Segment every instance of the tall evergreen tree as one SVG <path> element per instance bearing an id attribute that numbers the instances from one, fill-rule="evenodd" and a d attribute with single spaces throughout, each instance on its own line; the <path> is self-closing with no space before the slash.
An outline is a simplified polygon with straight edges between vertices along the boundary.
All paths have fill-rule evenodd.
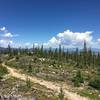
<path id="1" fill-rule="evenodd" d="M 83 52 L 83 64 L 85 68 L 87 64 L 87 48 L 86 41 L 84 41 L 84 45 Z"/>
<path id="2" fill-rule="evenodd" d="M 33 50 L 32 50 L 34 54 L 35 50 L 35 46 L 33 42 Z"/>
<path id="3" fill-rule="evenodd" d="M 58 55 L 59 63 L 62 59 L 61 55 L 62 53 L 62 51 L 61 44 L 59 46 L 59 51 Z"/>

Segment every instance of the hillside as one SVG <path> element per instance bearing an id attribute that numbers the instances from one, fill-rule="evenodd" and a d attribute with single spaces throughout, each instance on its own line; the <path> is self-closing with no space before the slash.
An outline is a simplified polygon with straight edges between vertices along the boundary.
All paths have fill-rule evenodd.
<path id="1" fill-rule="evenodd" d="M 46 51 L 47 50 L 43 48 L 43 45 L 39 48 L 33 46 L 33 49 L 29 50 L 27 48 L 18 50 L 19 49 L 12 49 L 9 45 L 7 50 L 2 52 L 1 50 L 1 55 L 0 59 L 1 65 L 0 69 L 1 69 L 0 75 L 1 85 L 4 87 L 0 90 L 1 92 L 1 98 L 3 94 L 7 96 L 6 91 L 10 90 L 13 92 L 9 93 L 9 96 L 23 96 L 31 98 L 32 96 L 37 100 L 47 100 L 47 98 L 51 100 L 67 100 L 65 99 L 72 100 L 89 100 L 87 99 L 94 100 L 99 100 L 100 98 L 100 75 L 99 70 L 100 58 L 99 51 L 98 53 L 92 52 L 92 50 L 87 48 L 86 43 L 84 43 L 84 47 L 83 50 L 79 51 L 77 47 L 75 51 L 68 51 L 70 50 L 65 51 L 60 45 L 58 49 L 52 50 L 52 48 Z M 12 87 L 9 87 L 11 84 L 8 84 L 10 80 L 13 83 Z M 13 89 L 17 90 L 17 95 L 16 92 L 12 91 Z M 16 84 L 17 85 L 19 89 L 16 88 Z M 45 91 L 42 94 L 41 91 Z M 18 83 L 15 82 L 19 81 L 18 82 Z M 39 86 L 40 88 L 37 87 Z M 4 88 L 7 87 L 9 88 Z"/>

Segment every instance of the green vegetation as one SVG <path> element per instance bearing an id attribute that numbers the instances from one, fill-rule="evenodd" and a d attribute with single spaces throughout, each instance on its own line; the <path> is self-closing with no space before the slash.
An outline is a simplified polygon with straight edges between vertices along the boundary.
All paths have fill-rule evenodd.
<path id="1" fill-rule="evenodd" d="M 89 97 L 90 99 L 91 100 L 100 100 L 100 92 L 95 93 L 94 91 L 88 90 L 81 90 L 83 91 L 79 91 L 79 94 L 82 96 Z"/>
<path id="2" fill-rule="evenodd" d="M 76 74 L 74 78 L 71 80 L 74 82 L 74 86 L 79 87 L 81 83 L 85 82 L 84 81 L 83 77 L 80 70 L 76 73 Z"/>
<path id="3" fill-rule="evenodd" d="M 91 48 L 87 48 L 86 42 L 84 40 L 84 46 L 81 50 L 77 48 L 73 50 L 69 49 L 66 49 L 60 45 L 59 44 L 59 48 L 50 48 L 46 49 L 42 46 L 44 45 L 35 47 L 33 43 L 33 48 L 29 49 L 28 48 L 22 49 L 20 48 L 16 49 L 12 49 L 9 45 L 7 49 L 8 50 L 2 52 L 3 56 L 7 55 L 6 56 L 6 64 L 19 70 L 20 70 L 21 73 L 25 73 L 27 75 L 35 76 L 40 78 L 43 79 L 55 82 L 59 82 L 60 84 L 65 83 L 63 84 L 67 84 L 72 88 L 68 90 L 73 90 L 76 92 L 78 92 L 80 88 L 83 88 L 80 93 L 91 98 L 91 96 L 87 91 L 89 90 L 93 90 L 95 95 L 96 94 L 98 94 L 95 91 L 100 91 L 100 52 L 93 52 Z M 63 100 L 63 96 L 64 96 L 62 88 L 58 97 L 54 96 L 54 100 L 58 99 Z M 27 79 L 26 82 L 26 87 L 30 89 L 32 88 L 31 85 L 31 83 L 29 79 Z M 7 60 L 13 58 L 15 58 L 15 60 L 8 62 Z M 88 89 L 85 93 L 84 89 Z M 95 100 L 99 100 L 97 99 L 92 99 Z M 5 71 L 1 71 L 2 73 Z M 2 62 L 1 58 L 0 61 Z M 42 98 L 43 99 L 41 96 L 40 99 Z"/>
<path id="4" fill-rule="evenodd" d="M 1 65 L 0 66 L 0 80 L 4 78 L 2 77 L 7 74 L 8 74 L 8 70 L 4 67 Z"/>
<path id="5" fill-rule="evenodd" d="M 64 93 L 62 88 L 60 88 L 59 99 L 60 100 L 64 100 Z"/>
<path id="6" fill-rule="evenodd" d="M 89 84 L 89 85 L 96 89 L 100 90 L 100 76 L 96 77 L 98 76 L 93 77 L 90 81 Z"/>
<path id="7" fill-rule="evenodd" d="M 53 92 L 45 87 L 35 83 L 31 83 L 31 88 L 28 88 L 26 84 L 26 81 L 23 81 L 19 79 L 12 77 L 8 77 L 6 80 L 1 83 L 0 84 L 0 95 L 3 94 L 8 96 L 6 97 L 13 95 L 14 96 L 15 95 L 19 97 L 21 95 L 23 97 L 35 97 L 36 99 L 37 100 L 59 100 L 57 96 L 55 96 Z"/>
<path id="8" fill-rule="evenodd" d="M 28 89 L 30 89 L 32 85 L 32 84 L 29 78 L 27 77 L 26 81 L 26 85 Z"/>

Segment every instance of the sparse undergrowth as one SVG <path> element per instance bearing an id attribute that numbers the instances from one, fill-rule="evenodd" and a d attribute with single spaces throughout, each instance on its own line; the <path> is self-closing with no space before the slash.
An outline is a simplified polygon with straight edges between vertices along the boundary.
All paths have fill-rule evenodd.
<path id="1" fill-rule="evenodd" d="M 0 80 L 2 80 L 4 75 L 8 74 L 8 72 L 7 68 L 6 68 L 1 65 L 0 66 Z"/>
<path id="2" fill-rule="evenodd" d="M 35 83 L 29 83 L 31 81 L 27 80 L 30 81 L 28 83 L 26 82 L 16 78 L 12 77 L 8 77 L 6 80 L 1 82 L 0 85 L 0 96 L 6 95 L 9 96 L 13 96 L 11 95 L 16 96 L 19 98 L 20 97 L 33 97 L 37 99 L 35 100 L 59 100 L 59 98 L 57 95 L 56 97 L 52 90 L 50 90 L 45 87 Z M 28 84 L 31 84 L 31 86 L 30 88 Z"/>
<path id="3" fill-rule="evenodd" d="M 6 53 L 6 65 L 13 67 L 18 70 L 22 75 L 23 73 L 26 75 L 35 76 L 39 78 L 55 82 L 59 82 L 60 84 L 64 83 L 65 84 L 69 84 L 67 85 L 71 87 L 69 88 L 70 92 L 72 90 L 79 93 L 80 95 L 89 97 L 90 99 L 97 100 L 99 99 L 100 89 L 100 52 L 93 52 L 91 48 L 87 48 L 85 40 L 84 42 L 84 48 L 81 50 L 80 51 L 77 47 L 76 50 L 71 51 L 67 49 L 68 50 L 64 50 L 59 44 L 59 50 L 58 48 L 54 49 L 50 48 L 48 49 L 44 49 L 42 44 L 41 47 L 34 47 L 34 44 L 32 49 L 25 48 L 21 49 L 21 48 L 13 50 L 10 46 L 9 44 L 6 52 L 5 50 L 4 57 Z M 31 83 L 29 79 L 27 79 L 25 83 L 27 84 L 25 86 L 21 85 L 23 87 L 20 87 L 20 91 L 27 93 L 28 90 L 30 94 L 31 93 L 33 84 Z M 38 95 L 37 98 L 39 98 L 42 100 L 48 95 L 48 97 L 50 93 L 48 94 L 47 89 L 45 93 L 43 90 L 44 90 L 45 87 L 43 87 L 43 89 L 41 89 L 43 93 L 43 96 Z M 61 95 L 57 96 L 61 98 L 59 99 L 63 99 L 63 94 L 61 93 Z M 5 72 L 6 71 L 2 69 L 1 74 Z M 38 88 L 35 88 L 37 92 L 39 88 L 40 89 L 38 85 Z M 0 60 L 1 62 L 3 61 L 2 56 Z M 37 94 L 41 94 L 39 89 L 39 93 Z M 57 99 L 57 97 L 53 96 L 54 97 Z M 11 59 L 14 58 L 13 60 Z M 84 89 L 79 89 L 82 88 Z M 51 95 L 50 98 L 52 97 Z M 45 95 L 46 93 L 47 95 Z M 48 99 L 49 100 L 49 96 Z M 62 90 L 61 91 L 62 93 Z"/>
<path id="4" fill-rule="evenodd" d="M 79 87 L 80 89 L 80 86 L 84 88 L 85 90 L 87 86 L 88 87 L 89 87 L 89 83 L 91 79 L 92 76 L 95 75 L 95 71 L 96 73 L 95 69 L 94 72 L 90 69 L 87 68 L 87 69 L 74 68 L 70 63 L 68 67 L 68 64 L 65 64 L 62 63 L 61 67 L 56 68 L 54 65 L 51 65 L 51 67 L 48 66 L 50 66 L 49 63 L 53 62 L 51 61 L 52 62 L 48 61 L 46 62 L 37 60 L 37 62 L 36 60 L 34 64 L 34 60 L 33 62 L 32 60 L 30 65 L 30 61 L 31 58 L 32 59 L 34 58 L 30 56 L 29 57 L 30 59 L 29 59 L 27 59 L 27 56 L 26 56 L 25 55 L 24 59 L 26 58 L 27 61 L 24 64 L 24 66 L 22 65 L 20 61 L 21 61 L 20 59 L 24 58 L 23 57 L 12 62 L 6 63 L 10 66 L 15 68 L 20 69 L 21 72 L 32 76 L 36 75 L 34 76 L 39 75 L 36 77 L 39 77 L 50 81 L 63 82 L 66 84 L 68 84 L 72 86 L 73 90 L 74 90 L 76 91 L 77 93 L 76 88 L 74 89 L 74 86 L 77 87 L 77 90 Z M 83 96 L 89 97 L 91 99 L 91 95 L 84 91 L 80 91 L 80 93 L 79 94 Z M 94 94 L 96 95 L 92 95 L 93 99 L 94 98 L 93 100 L 100 100 L 97 98 L 99 98 L 98 94 L 94 91 Z M 62 76 L 62 80 L 57 80 L 57 77 L 59 77 L 59 75 Z M 61 71 L 65 71 L 67 73 L 60 73 Z M 55 66 L 57 63 L 58 62 L 55 62 Z M 31 72 L 29 71 L 31 69 Z M 69 91 L 71 89 L 70 87 Z M 64 66 L 66 65 L 66 67 Z M 29 68 L 29 70 L 27 69 Z"/>
<path id="5" fill-rule="evenodd" d="M 100 91 L 89 90 L 88 88 L 88 90 L 86 89 L 84 90 L 78 91 L 78 94 L 82 96 L 84 96 L 90 98 L 90 100 L 100 100 Z"/>

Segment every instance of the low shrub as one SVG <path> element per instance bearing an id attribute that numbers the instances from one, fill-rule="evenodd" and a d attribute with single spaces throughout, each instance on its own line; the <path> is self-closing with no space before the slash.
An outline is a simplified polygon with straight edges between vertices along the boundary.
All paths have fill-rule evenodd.
<path id="1" fill-rule="evenodd" d="M 90 86 L 96 89 L 100 90 L 100 77 L 98 76 L 96 76 L 90 80 L 89 85 Z"/>

